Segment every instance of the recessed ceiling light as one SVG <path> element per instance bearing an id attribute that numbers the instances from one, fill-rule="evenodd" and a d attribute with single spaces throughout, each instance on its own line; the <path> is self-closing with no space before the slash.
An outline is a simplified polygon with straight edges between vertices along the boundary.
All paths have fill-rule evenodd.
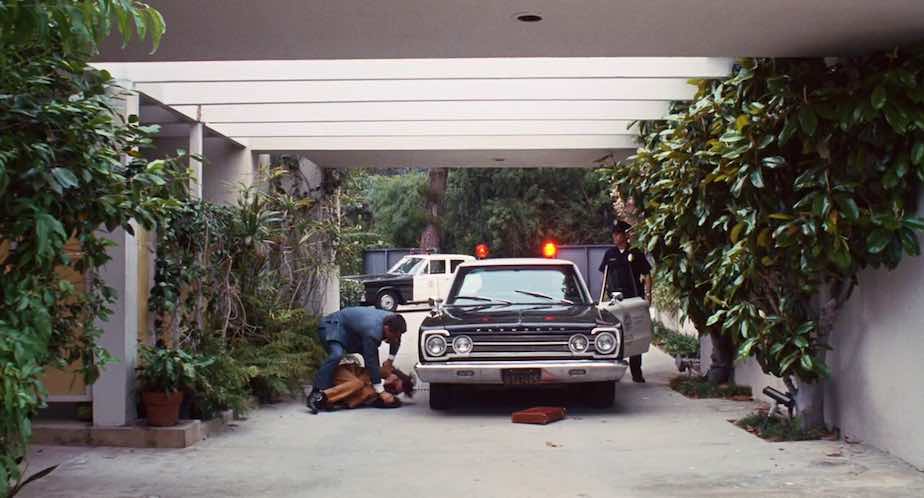
<path id="1" fill-rule="evenodd" d="M 540 14 L 536 13 L 528 12 L 521 12 L 523 13 L 518 13 L 514 15 L 515 19 L 521 22 L 529 23 L 533 23 L 538 22 L 543 20 L 543 18 Z"/>

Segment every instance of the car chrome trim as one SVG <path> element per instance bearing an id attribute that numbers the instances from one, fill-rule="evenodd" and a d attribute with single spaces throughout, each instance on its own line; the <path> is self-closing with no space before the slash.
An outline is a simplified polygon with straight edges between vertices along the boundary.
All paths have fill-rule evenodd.
<path id="1" fill-rule="evenodd" d="M 502 370 L 510 369 L 526 369 L 535 368 L 541 370 L 541 379 L 539 384 L 551 384 L 614 381 L 620 380 L 628 366 L 627 362 L 620 360 L 601 361 L 587 360 L 552 360 L 527 362 L 521 361 L 510 362 L 494 361 L 473 361 L 433 364 L 418 363 L 415 368 L 418 377 L 425 382 L 461 384 L 503 384 Z"/>

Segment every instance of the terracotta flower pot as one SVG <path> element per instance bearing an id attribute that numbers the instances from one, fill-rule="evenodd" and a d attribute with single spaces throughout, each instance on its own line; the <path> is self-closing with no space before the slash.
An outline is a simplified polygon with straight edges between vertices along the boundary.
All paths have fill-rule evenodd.
<path id="1" fill-rule="evenodd" d="M 161 391 L 154 392 L 142 392 L 142 402 L 144 406 L 148 424 L 152 426 L 173 426 L 177 424 L 179 417 L 180 408 L 183 398 L 183 393 L 180 391 L 175 391 L 168 394 Z"/>

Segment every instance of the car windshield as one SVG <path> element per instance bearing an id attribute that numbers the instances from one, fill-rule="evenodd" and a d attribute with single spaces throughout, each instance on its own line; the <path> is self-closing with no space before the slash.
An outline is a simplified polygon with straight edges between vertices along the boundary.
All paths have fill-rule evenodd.
<path id="1" fill-rule="evenodd" d="M 566 266 L 543 266 L 539 267 L 489 267 L 460 269 L 460 274 L 457 278 L 447 302 L 456 305 L 472 305 L 483 304 L 487 301 L 508 304 L 587 304 L 588 302 L 577 275 L 573 268 Z"/>
<path id="2" fill-rule="evenodd" d="M 404 257 L 389 270 L 389 273 L 400 274 L 413 274 L 418 272 L 421 266 L 426 264 L 425 258 L 417 257 Z"/>

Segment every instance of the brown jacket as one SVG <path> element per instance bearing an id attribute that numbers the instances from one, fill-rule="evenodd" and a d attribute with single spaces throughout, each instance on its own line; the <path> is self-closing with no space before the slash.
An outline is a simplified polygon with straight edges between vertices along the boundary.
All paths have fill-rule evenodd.
<path id="1" fill-rule="evenodd" d="M 340 404 L 344 405 L 348 408 L 353 408 L 373 402 L 378 396 L 372 386 L 371 378 L 364 368 L 356 364 L 340 364 L 334 372 L 334 387 L 324 390 L 328 403 L 332 406 Z"/>

